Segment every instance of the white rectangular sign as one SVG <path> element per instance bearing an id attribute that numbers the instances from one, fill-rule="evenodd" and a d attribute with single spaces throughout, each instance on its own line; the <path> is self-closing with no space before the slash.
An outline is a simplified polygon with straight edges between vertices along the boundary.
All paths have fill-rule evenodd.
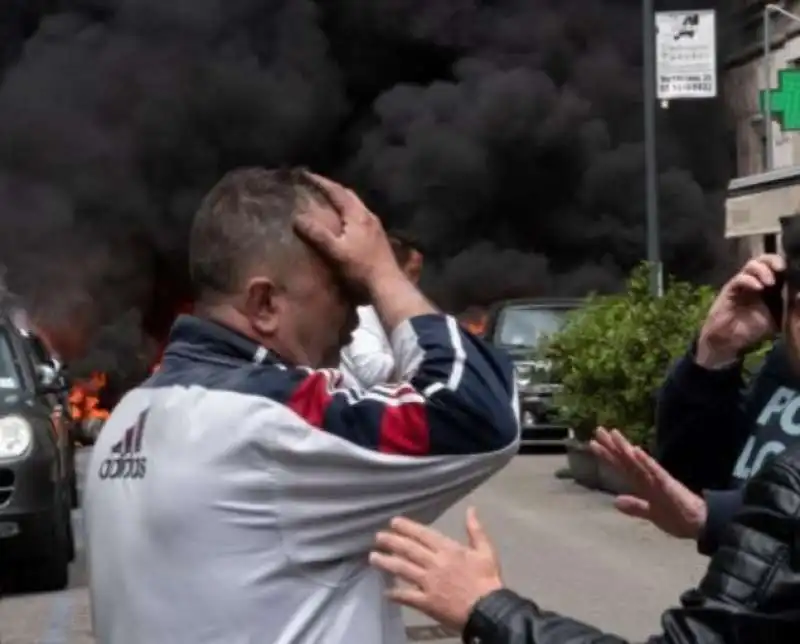
<path id="1" fill-rule="evenodd" d="M 675 11 L 655 13 L 656 49 L 656 88 L 658 100 L 666 100 L 704 98 L 714 98 L 717 94 L 716 18 L 714 9 L 699 11 Z"/>

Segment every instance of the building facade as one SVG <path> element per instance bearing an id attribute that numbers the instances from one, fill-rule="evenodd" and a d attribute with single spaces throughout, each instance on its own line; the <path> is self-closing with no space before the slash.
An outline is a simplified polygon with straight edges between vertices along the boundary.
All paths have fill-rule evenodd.
<path id="1" fill-rule="evenodd" d="M 768 3 L 754 0 L 731 0 L 729 10 L 718 17 L 718 33 L 723 46 L 731 54 L 723 61 L 721 83 L 736 126 L 736 156 L 737 178 L 731 181 L 726 206 L 725 237 L 740 240 L 743 253 L 751 254 L 780 250 L 780 218 L 800 214 L 800 132 L 783 132 L 777 120 L 766 123 L 759 104 L 759 90 L 778 87 L 778 70 L 800 67 L 800 0 L 774 3 L 798 18 L 794 20 L 774 10 L 769 11 L 771 52 L 765 66 L 764 16 Z M 772 168 L 767 168 L 767 126 L 772 130 Z"/>

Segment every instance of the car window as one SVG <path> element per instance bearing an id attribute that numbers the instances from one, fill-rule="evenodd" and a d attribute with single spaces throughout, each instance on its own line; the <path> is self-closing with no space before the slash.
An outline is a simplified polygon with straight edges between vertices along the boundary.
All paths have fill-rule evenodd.
<path id="1" fill-rule="evenodd" d="M 562 327 L 568 310 L 562 309 L 526 308 L 520 307 L 516 308 L 510 307 L 501 313 L 495 337 L 495 343 L 506 347 L 536 348 L 543 338 L 557 331 Z"/>
<path id="2" fill-rule="evenodd" d="M 7 390 L 17 390 L 22 388 L 22 376 L 20 366 L 15 358 L 14 352 L 7 331 L 3 330 L 0 333 L 0 391 Z"/>
<path id="3" fill-rule="evenodd" d="M 52 358 L 50 357 L 41 340 L 35 336 L 31 335 L 28 338 L 29 345 L 31 349 L 32 356 L 36 364 L 45 365 L 52 365 Z"/>

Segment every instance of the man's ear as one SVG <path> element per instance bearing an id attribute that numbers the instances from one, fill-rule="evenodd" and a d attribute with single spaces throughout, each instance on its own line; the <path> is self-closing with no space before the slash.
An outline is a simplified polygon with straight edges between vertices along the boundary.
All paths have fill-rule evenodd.
<path id="1" fill-rule="evenodd" d="M 274 334 L 277 329 L 278 323 L 278 302 L 276 297 L 278 290 L 275 284 L 267 277 L 258 277 L 250 280 L 247 286 L 245 304 L 245 314 L 250 321 L 255 330 L 264 335 Z"/>

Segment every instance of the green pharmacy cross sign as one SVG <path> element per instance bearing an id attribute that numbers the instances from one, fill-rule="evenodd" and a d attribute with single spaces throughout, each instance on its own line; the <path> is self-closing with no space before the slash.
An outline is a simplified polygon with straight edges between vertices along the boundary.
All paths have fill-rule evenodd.
<path id="1" fill-rule="evenodd" d="M 769 94 L 769 105 L 773 117 L 778 120 L 782 131 L 795 131 L 800 130 L 800 68 L 796 69 L 783 69 L 778 71 L 778 88 L 760 92 L 760 108 L 762 113 L 766 112 L 766 102 L 767 91 Z"/>

